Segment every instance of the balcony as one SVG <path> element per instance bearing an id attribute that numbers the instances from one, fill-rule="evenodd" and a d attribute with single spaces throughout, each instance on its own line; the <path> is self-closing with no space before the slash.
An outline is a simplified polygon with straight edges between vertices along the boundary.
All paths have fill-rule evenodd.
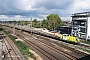
<path id="1" fill-rule="evenodd" d="M 87 18 L 73 18 L 73 20 L 87 20 Z"/>
<path id="2" fill-rule="evenodd" d="M 86 26 L 79 26 L 79 28 L 86 28 Z"/>
<path id="3" fill-rule="evenodd" d="M 87 33 L 79 32 L 79 34 L 84 35 Z"/>

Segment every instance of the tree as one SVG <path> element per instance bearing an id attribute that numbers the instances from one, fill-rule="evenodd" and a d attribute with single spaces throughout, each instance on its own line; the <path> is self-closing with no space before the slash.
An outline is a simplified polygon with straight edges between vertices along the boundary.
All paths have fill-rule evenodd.
<path id="1" fill-rule="evenodd" d="M 35 19 L 31 22 L 33 22 L 33 26 L 34 26 L 38 23 L 37 19 Z"/>
<path id="2" fill-rule="evenodd" d="M 33 27 L 38 28 L 42 27 L 39 25 L 42 24 L 38 21 L 36 20 L 38 19 L 34 19 L 33 22 Z"/>
<path id="3" fill-rule="evenodd" d="M 37 22 L 37 19 L 34 19 L 33 22 L 33 27 L 35 27 L 40 28 L 42 23 L 42 26 L 44 28 L 50 29 L 48 30 L 53 30 L 58 29 L 59 26 L 63 26 L 64 24 L 61 19 L 58 15 L 59 14 L 49 14 L 51 15 L 47 16 L 47 19 L 43 19 L 43 20 L 41 24 L 38 20 Z"/>
<path id="4" fill-rule="evenodd" d="M 59 29 L 58 28 L 59 26 L 63 26 L 64 24 L 61 19 L 58 15 L 59 14 L 49 14 L 51 15 L 47 16 L 48 23 L 48 27 L 47 28 L 51 30 Z"/>
<path id="5" fill-rule="evenodd" d="M 27 25 L 29 23 L 24 21 L 24 20 L 20 20 L 22 21 L 19 21 L 21 25 Z"/>
<path id="6" fill-rule="evenodd" d="M 43 28 L 46 28 L 47 26 L 47 20 L 43 19 L 42 24 Z"/>
<path id="7" fill-rule="evenodd" d="M 34 19 L 33 22 L 37 23 L 38 22 L 37 19 Z"/>
<path id="8" fill-rule="evenodd" d="M 24 25 L 26 23 L 24 22 L 26 21 L 22 20 L 20 21 L 21 25 Z"/>

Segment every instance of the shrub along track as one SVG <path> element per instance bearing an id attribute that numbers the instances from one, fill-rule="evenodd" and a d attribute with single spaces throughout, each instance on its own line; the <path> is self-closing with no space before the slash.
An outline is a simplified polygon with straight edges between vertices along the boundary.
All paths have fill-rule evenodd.
<path id="1" fill-rule="evenodd" d="M 63 55 L 63 56 L 67 57 L 68 59 L 70 59 L 70 60 L 75 60 L 75 59 L 78 59 L 88 54 L 85 54 L 85 53 L 79 51 L 74 49 L 72 49 L 70 47 L 68 47 L 61 44 L 62 45 L 58 44 L 59 43 L 53 42 L 53 43 L 63 47 L 63 48 L 66 48 L 69 49 L 73 51 L 74 50 L 74 53 L 72 53 L 73 55 L 69 54 L 67 50 L 63 51 L 60 49 L 60 47 L 58 48 L 55 47 L 55 45 L 52 44 L 47 44 L 48 42 L 45 41 L 45 39 L 41 40 L 41 38 L 37 40 L 37 39 L 36 39 L 32 37 L 32 38 L 30 38 L 31 36 L 29 36 L 29 38 L 26 39 L 26 37 L 25 36 L 28 36 L 21 33 L 16 33 L 18 36 L 24 35 L 24 36 L 22 36 L 22 38 L 26 39 L 25 41 L 28 41 L 27 43 L 30 42 L 28 41 L 29 40 L 33 38 L 34 41 L 38 42 L 38 43 L 41 43 L 43 45 L 53 50 L 54 51 Z M 41 47 L 40 49 L 44 50 Z M 46 40 L 50 42 L 50 40 Z M 35 45 L 34 43 L 33 43 Z M 21 35 L 20 35 L 21 34 Z M 29 38 L 30 38 L 30 39 Z M 32 43 L 32 42 L 31 42 Z M 76 53 L 76 54 L 75 54 Z M 76 56 L 75 56 L 76 55 Z"/>
<path id="2" fill-rule="evenodd" d="M 3 39 L 3 41 L 2 41 L 4 45 L 3 44 L 3 49 L 6 54 L 10 48 L 11 50 L 10 54 L 9 52 L 8 55 L 5 55 L 7 56 L 3 59 L 5 60 L 9 59 L 7 60 L 25 60 L 21 53 L 20 52 L 12 41 L 7 35 L 3 33 L 2 37 Z"/>

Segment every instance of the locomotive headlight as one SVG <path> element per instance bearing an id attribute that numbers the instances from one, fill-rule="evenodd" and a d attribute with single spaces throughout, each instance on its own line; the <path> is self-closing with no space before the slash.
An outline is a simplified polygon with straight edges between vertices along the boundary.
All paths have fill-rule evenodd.
<path id="1" fill-rule="evenodd" d="M 90 38 L 90 36 L 87 37 Z"/>

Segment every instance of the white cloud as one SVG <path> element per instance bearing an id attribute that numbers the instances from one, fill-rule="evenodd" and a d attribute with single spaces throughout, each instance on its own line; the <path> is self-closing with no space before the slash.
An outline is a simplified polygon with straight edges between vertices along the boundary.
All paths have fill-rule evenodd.
<path id="1" fill-rule="evenodd" d="M 13 18 L 23 17 L 24 18 L 33 16 L 31 17 L 36 18 L 38 19 L 36 20 L 39 20 L 45 18 L 47 15 L 52 14 L 58 14 L 62 19 L 63 20 L 70 20 L 71 19 L 70 15 L 71 17 L 71 14 L 81 12 L 85 12 L 90 11 L 90 0 L 52 0 L 54 1 L 50 0 L 7 0 L 3 1 L 5 0 L 0 0 L 0 14 L 4 14 L 5 16 L 8 15 L 6 16 L 13 15 L 15 16 Z"/>
<path id="2" fill-rule="evenodd" d="M 73 4 L 68 8 L 70 8 L 69 11 L 72 15 L 72 13 L 85 12 L 90 11 L 90 0 L 75 0 L 74 4 Z"/>
<path id="3" fill-rule="evenodd" d="M 3 18 L 8 18 L 8 17 L 4 15 L 0 15 L 1 20 Z"/>
<path id="4" fill-rule="evenodd" d="M 71 17 L 62 17 L 60 18 L 64 21 L 72 21 Z"/>
<path id="5" fill-rule="evenodd" d="M 27 10 L 31 10 L 31 5 L 28 6 L 27 5 L 25 9 Z"/>

